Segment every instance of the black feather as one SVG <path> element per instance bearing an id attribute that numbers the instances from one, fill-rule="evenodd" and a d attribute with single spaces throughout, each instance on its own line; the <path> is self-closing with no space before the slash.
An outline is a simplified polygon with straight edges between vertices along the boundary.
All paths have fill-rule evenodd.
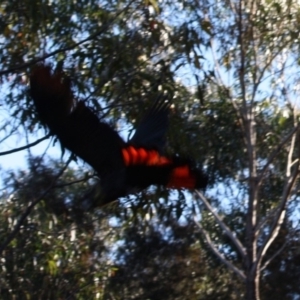
<path id="1" fill-rule="evenodd" d="M 170 103 L 164 95 L 160 95 L 150 110 L 148 111 L 139 124 L 133 136 L 129 141 L 129 143 L 137 147 L 143 147 L 147 149 L 156 149 L 161 153 L 165 146 L 167 127 L 168 129 L 168 119 L 170 108 Z"/>

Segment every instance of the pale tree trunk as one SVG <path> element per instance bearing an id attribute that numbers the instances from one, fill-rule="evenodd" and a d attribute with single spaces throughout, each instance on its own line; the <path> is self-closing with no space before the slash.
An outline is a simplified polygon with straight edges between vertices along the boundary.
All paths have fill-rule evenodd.
<path id="1" fill-rule="evenodd" d="M 234 53 L 235 55 L 231 67 L 235 69 L 237 82 L 232 86 L 238 90 L 233 92 L 231 96 L 232 87 L 226 85 L 225 80 L 222 80 L 222 71 L 219 64 L 220 60 L 216 58 L 214 46 L 216 44 L 211 37 L 211 44 L 217 81 L 220 86 L 228 91 L 228 98 L 235 110 L 241 129 L 247 157 L 247 175 L 248 195 L 246 211 L 245 241 L 241 242 L 215 211 L 203 194 L 197 192 L 200 200 L 213 216 L 225 235 L 231 240 L 243 262 L 241 266 L 237 267 L 220 252 L 205 229 L 195 216 L 195 222 L 210 247 L 215 254 L 245 285 L 245 299 L 250 300 L 260 300 L 260 285 L 261 273 L 278 254 L 284 249 L 284 245 L 270 258 L 266 260 L 266 253 L 278 235 L 286 216 L 287 203 L 291 197 L 296 182 L 299 177 L 299 168 L 300 152 L 295 145 L 300 144 L 299 119 L 294 106 L 287 106 L 294 115 L 294 125 L 291 129 L 274 148 L 269 150 L 269 156 L 263 160 L 258 168 L 259 155 L 257 131 L 259 127 L 256 123 L 258 119 L 257 104 L 261 98 L 257 96 L 264 77 L 274 62 L 282 66 L 278 73 L 283 86 L 282 93 L 285 103 L 292 103 L 285 92 L 290 88 L 285 83 L 284 75 L 286 62 L 280 55 L 286 45 L 279 47 L 270 46 L 269 52 L 263 51 L 265 45 L 260 28 L 255 25 L 254 19 L 259 17 L 259 11 L 256 5 L 259 2 L 239 0 L 239 1 L 228 1 L 234 17 L 235 33 L 232 37 L 236 39 Z M 281 196 L 277 206 L 262 216 L 260 211 L 261 207 L 260 191 L 269 170 L 279 155 L 286 154 L 286 173 L 281 175 L 285 180 Z"/>

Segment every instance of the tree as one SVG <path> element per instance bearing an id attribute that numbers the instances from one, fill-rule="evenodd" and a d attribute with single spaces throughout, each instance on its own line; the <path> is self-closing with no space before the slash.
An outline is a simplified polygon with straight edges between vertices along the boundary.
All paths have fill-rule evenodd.
<path id="1" fill-rule="evenodd" d="M 116 255 L 116 271 L 113 277 L 111 277 L 108 289 L 107 299 L 224 299 L 239 299 L 239 294 L 236 292 L 241 289 L 241 284 L 234 282 L 222 264 L 212 256 L 206 252 L 203 243 L 199 243 L 199 236 L 193 222 L 182 223 L 170 216 L 164 220 L 156 217 L 152 218 L 149 222 L 145 221 L 126 228 L 123 237 L 124 241 L 117 250 Z"/>
<path id="2" fill-rule="evenodd" d="M 214 251 L 246 284 L 247 299 L 260 299 L 260 293 L 259 284 L 262 271 L 267 260 L 267 252 L 283 226 L 289 201 L 297 199 L 297 180 L 299 176 L 298 147 L 299 118 L 290 79 L 286 74 L 292 74 L 294 66 L 288 69 L 288 63 L 295 54 L 295 44 L 292 38 L 287 40 L 286 36 L 297 36 L 294 30 L 298 25 L 296 17 L 298 12 L 296 3 L 287 9 L 287 4 L 283 2 L 275 2 L 260 4 L 254 1 L 250 3 L 241 1 L 237 3 L 231 3 L 225 10 L 216 4 L 213 10 L 207 10 L 206 21 L 211 27 L 211 47 L 223 61 L 222 67 L 215 55 L 216 85 L 226 92 L 226 100 L 235 111 L 235 121 L 240 128 L 238 137 L 242 137 L 244 145 L 240 150 L 239 156 L 231 155 L 232 160 L 229 170 L 234 173 L 236 177 L 240 177 L 235 187 L 242 192 L 246 191 L 245 199 L 236 197 L 237 202 L 247 200 L 243 210 L 245 218 L 245 232 L 241 239 L 230 230 L 212 208 L 203 195 L 199 194 L 207 209 L 212 212 L 216 220 L 234 245 L 236 254 L 242 258 L 242 265 L 235 265 L 220 252 L 203 227 L 199 224 L 201 230 Z M 214 21 L 221 16 L 221 12 L 225 22 L 220 26 Z M 224 71 L 228 74 L 231 84 L 225 83 Z M 238 170 L 232 167 L 239 163 Z M 222 149 L 224 155 L 228 154 Z"/>
<path id="3" fill-rule="evenodd" d="M 88 182 L 84 181 L 70 168 L 59 180 L 55 180 L 57 188 L 51 188 L 48 193 L 44 193 L 50 182 L 58 176 L 54 170 L 61 168 L 61 164 L 48 162 L 47 167 L 41 158 L 37 158 L 29 162 L 29 172 L 11 173 L 5 183 L 14 191 L 9 198 L 2 196 L 0 210 L 1 210 L 0 219 L 1 228 L 0 233 L 1 241 L 6 240 L 14 231 L 17 222 L 30 201 L 34 201 L 35 194 L 43 193 L 43 198 L 35 205 L 30 214 L 23 222 L 20 228 L 2 252 L 0 265 L 1 269 L 1 285 L 0 292 L 1 298 L 10 299 L 82 299 L 91 298 L 91 295 L 103 295 L 105 279 L 112 272 L 113 267 L 109 262 L 109 254 L 110 250 L 109 239 L 104 240 L 104 236 L 111 238 L 115 235 L 113 231 L 108 225 L 106 217 L 110 214 L 99 213 L 92 215 L 78 215 L 76 209 L 71 205 L 72 197 L 76 197 L 87 188 Z M 74 180 L 79 183 L 70 185 Z M 68 190 L 62 190 L 63 186 Z"/>
<path id="4" fill-rule="evenodd" d="M 210 186 L 205 195 L 197 192 L 194 203 L 183 192 L 173 193 L 152 188 L 131 199 L 130 205 L 134 216 L 158 213 L 168 215 L 164 208 L 164 204 L 179 217 L 189 212 L 197 226 L 208 249 L 234 273 L 240 281 L 247 299 L 260 299 L 266 296 L 259 284 L 284 273 L 284 267 L 277 272 L 275 266 L 288 266 L 285 270 L 297 273 L 291 262 L 297 261 L 297 253 L 289 249 L 297 240 L 298 216 L 292 212 L 298 207 L 299 150 L 298 61 L 299 8 L 296 1 L 220 1 L 119 1 L 107 3 L 103 1 L 52 2 L 34 1 L 4 1 L 1 5 L 3 15 L 0 26 L 2 36 L 1 61 L 2 65 L 1 78 L 4 95 L 1 100 L 4 117 L 1 122 L 2 140 L 17 134 L 28 137 L 27 149 L 31 144 L 33 134 L 40 142 L 41 132 L 35 134 L 39 125 L 31 100 L 25 92 L 31 66 L 45 60 L 59 69 L 63 68 L 73 81 L 76 94 L 113 126 L 120 125 L 127 129 L 139 118 L 142 107 L 150 105 L 148 101 L 157 90 L 166 90 L 174 93 L 174 105 L 169 134 L 169 150 L 195 158 L 206 168 L 210 178 Z M 18 233 L 28 214 L 34 209 L 35 205 L 29 205 L 14 233 Z M 280 289 L 285 297 L 298 293 L 296 285 L 290 285 L 288 289 Z M 125 199 L 114 213 L 124 217 L 126 213 L 122 209 Z M 34 204 L 38 205 L 43 197 L 37 196 Z"/>

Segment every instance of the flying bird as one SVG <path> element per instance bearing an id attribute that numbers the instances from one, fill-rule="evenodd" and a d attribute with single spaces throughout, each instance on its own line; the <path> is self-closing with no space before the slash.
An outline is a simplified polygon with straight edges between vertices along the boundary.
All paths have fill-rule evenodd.
<path id="1" fill-rule="evenodd" d="M 200 169 L 196 168 L 190 160 L 181 158 L 176 155 L 172 156 L 164 155 L 165 137 L 168 124 L 168 119 L 170 104 L 164 97 L 159 97 L 151 108 L 142 119 L 130 140 L 126 143 L 114 129 L 104 122 L 100 121 L 96 114 L 82 101 L 74 101 L 70 80 L 60 71 L 52 72 L 50 67 L 46 65 L 39 65 L 34 68 L 30 77 L 30 94 L 32 98 L 39 118 L 42 124 L 49 128 L 51 134 L 55 135 L 63 146 L 92 166 L 100 178 L 101 186 L 100 206 L 141 190 L 153 185 L 160 185 L 170 188 L 178 189 L 183 188 L 191 189 L 200 188 L 205 188 L 207 184 L 207 178 Z"/>

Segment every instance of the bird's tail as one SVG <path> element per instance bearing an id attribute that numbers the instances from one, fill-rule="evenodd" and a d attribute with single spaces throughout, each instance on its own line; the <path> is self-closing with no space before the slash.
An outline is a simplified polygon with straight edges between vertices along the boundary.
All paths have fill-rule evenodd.
<path id="1" fill-rule="evenodd" d="M 159 152 L 155 150 L 148 150 L 142 147 L 138 148 L 130 145 L 122 149 L 123 159 L 129 171 L 130 177 L 135 178 L 132 181 L 140 184 L 140 186 L 147 186 L 151 184 L 160 184 L 170 188 L 178 188 L 176 189 L 185 188 L 190 189 L 201 188 L 205 188 L 207 184 L 207 177 L 203 174 L 201 170 L 194 167 L 192 162 L 186 159 L 180 159 L 177 157 L 170 158 L 159 154 Z"/>

